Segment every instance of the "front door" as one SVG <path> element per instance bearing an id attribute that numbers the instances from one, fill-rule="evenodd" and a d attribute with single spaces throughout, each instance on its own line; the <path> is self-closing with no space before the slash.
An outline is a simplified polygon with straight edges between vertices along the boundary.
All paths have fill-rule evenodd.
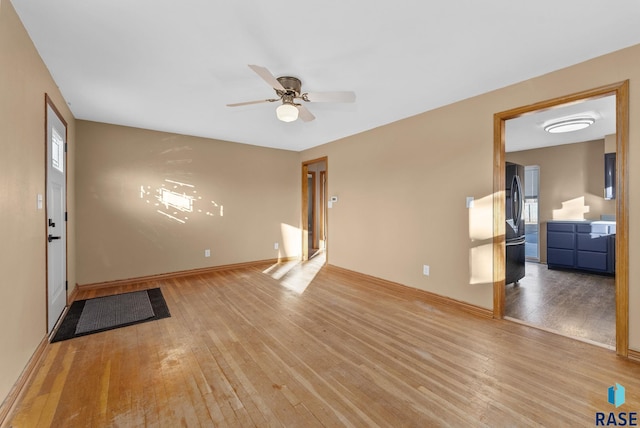
<path id="1" fill-rule="evenodd" d="M 66 182 L 65 166 L 66 125 L 47 96 L 46 119 L 47 166 L 46 177 L 47 253 L 47 297 L 48 301 L 47 332 L 50 334 L 67 304 L 66 285 L 66 221 L 65 217 L 66 203 Z"/>

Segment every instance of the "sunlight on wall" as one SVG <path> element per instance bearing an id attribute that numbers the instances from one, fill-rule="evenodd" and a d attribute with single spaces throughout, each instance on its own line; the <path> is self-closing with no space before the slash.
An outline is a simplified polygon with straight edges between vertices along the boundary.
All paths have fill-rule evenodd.
<path id="1" fill-rule="evenodd" d="M 178 222 L 178 223 L 185 224 L 187 219 L 189 218 L 185 217 L 183 218 L 186 220 L 183 220 L 174 216 L 164 212 L 160 210 L 156 210 L 156 212 L 172 220 L 174 220 Z"/>
<path id="2" fill-rule="evenodd" d="M 302 240 L 301 232 L 300 228 L 289 225 L 290 224 L 281 223 L 281 235 L 282 243 L 281 247 L 286 257 L 300 257 L 301 253 Z M 282 253 L 279 253 L 279 256 L 282 256 Z"/>
<path id="3" fill-rule="evenodd" d="M 194 185 L 169 179 L 165 179 L 160 186 L 155 188 L 154 194 L 152 197 L 152 185 L 140 186 L 139 196 L 148 204 L 153 204 L 157 213 L 171 220 L 184 224 L 190 219 L 186 213 L 191 213 L 204 214 L 205 216 L 214 217 L 217 212 L 220 217 L 224 216 L 224 206 L 219 204 L 212 200 L 210 202 L 212 207 L 203 201 L 203 197 L 199 195 Z M 203 207 L 195 209 L 194 205 Z"/>
<path id="4" fill-rule="evenodd" d="M 486 243 L 470 249 L 469 255 L 470 265 L 470 271 L 471 275 L 470 280 L 470 284 L 476 285 L 477 284 L 487 284 L 493 282 L 493 243 Z"/>
<path id="5" fill-rule="evenodd" d="M 472 247 L 469 251 L 470 285 L 493 283 L 493 195 L 489 195 L 475 200 L 473 208 L 468 208 L 469 224 L 469 235 Z"/>
<path id="6" fill-rule="evenodd" d="M 194 197 L 184 193 L 180 194 L 164 188 L 160 188 L 159 191 L 159 197 L 157 198 L 161 204 L 165 206 L 165 209 L 174 208 L 184 212 L 193 212 L 193 203 Z"/>
<path id="7" fill-rule="evenodd" d="M 469 217 L 469 234 L 471 241 L 479 241 L 493 238 L 493 195 L 474 200 L 474 207 L 468 209 Z"/>
<path id="8" fill-rule="evenodd" d="M 562 202 L 562 208 L 553 210 L 552 220 L 584 220 L 585 218 L 584 214 L 590 212 L 590 207 L 585 205 L 585 200 L 584 196 L 567 201 Z"/>

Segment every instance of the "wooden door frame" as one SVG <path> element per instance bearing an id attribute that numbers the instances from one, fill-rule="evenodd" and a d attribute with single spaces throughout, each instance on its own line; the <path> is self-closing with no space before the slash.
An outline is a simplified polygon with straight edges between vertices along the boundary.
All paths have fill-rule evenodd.
<path id="1" fill-rule="evenodd" d="M 302 243 L 301 260 L 304 261 L 309 259 L 308 238 L 307 218 L 309 197 L 308 182 L 307 178 L 309 171 L 309 165 L 322 162 L 325 162 L 325 173 L 328 177 L 328 158 L 327 156 L 302 162 L 301 187 L 302 192 L 301 203 L 301 227 Z M 325 241 L 325 252 L 327 252 L 328 248 Z M 328 252 L 327 255 L 325 263 L 328 261 Z M 328 213 L 324 215 L 328 218 Z"/>
<path id="2" fill-rule="evenodd" d="M 325 220 L 327 206 L 326 189 L 326 168 L 324 171 L 320 171 L 319 186 L 320 192 L 319 199 L 319 220 L 318 243 L 318 247 L 320 247 L 320 240 L 321 238 L 326 249 L 326 236 L 325 229 L 326 225 Z"/>
<path id="3" fill-rule="evenodd" d="M 504 319 L 505 303 L 505 170 L 505 121 L 524 115 L 558 106 L 612 95 L 616 95 L 616 260 L 615 288 L 616 296 L 616 354 L 627 358 L 629 350 L 629 314 L 628 225 L 628 172 L 629 100 L 629 80 L 620 82 L 581 92 L 494 114 L 493 201 L 493 312 L 494 318 Z"/>
<path id="4" fill-rule="evenodd" d="M 308 171 L 308 179 L 311 178 L 311 184 L 312 188 L 310 191 L 308 188 L 308 194 L 311 198 L 311 211 L 312 215 L 311 224 L 310 230 L 308 231 L 311 235 L 312 249 L 316 249 L 317 233 L 317 224 L 316 219 L 317 201 L 316 203 L 317 198 L 316 189 L 317 185 L 316 176 L 316 171 Z M 308 206 L 307 211 L 308 213 Z"/>

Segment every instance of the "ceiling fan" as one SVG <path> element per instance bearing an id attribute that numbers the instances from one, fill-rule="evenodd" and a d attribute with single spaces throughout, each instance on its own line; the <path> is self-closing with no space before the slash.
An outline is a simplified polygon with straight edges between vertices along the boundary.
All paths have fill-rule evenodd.
<path id="1" fill-rule="evenodd" d="M 355 93 L 350 91 L 324 92 L 301 92 L 301 87 L 302 83 L 300 79 L 289 76 L 274 77 L 272 73 L 264 67 L 253 65 L 248 65 L 252 70 L 274 89 L 279 98 L 251 101 L 231 104 L 227 104 L 228 107 L 234 107 L 269 102 L 274 102 L 281 101 L 282 103 L 276 110 L 278 119 L 285 122 L 292 122 L 299 118 L 305 122 L 313 121 L 316 117 L 302 104 L 295 101 L 300 100 L 307 102 L 327 102 L 350 103 L 355 102 Z"/>

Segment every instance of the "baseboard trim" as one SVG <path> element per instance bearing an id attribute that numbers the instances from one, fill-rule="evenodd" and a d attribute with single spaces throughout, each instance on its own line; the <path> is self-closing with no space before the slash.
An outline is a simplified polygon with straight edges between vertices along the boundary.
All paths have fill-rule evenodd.
<path id="1" fill-rule="evenodd" d="M 640 363 L 640 351 L 636 351 L 634 350 L 628 349 L 628 353 L 627 358 L 635 362 L 636 362 Z"/>
<path id="2" fill-rule="evenodd" d="M 132 278 L 80 285 L 76 285 L 77 292 L 74 295 L 74 299 L 80 291 L 103 289 L 120 286 L 126 286 L 139 283 L 192 276 L 222 271 L 245 268 L 260 267 L 293 260 L 297 260 L 296 256 L 287 258 L 271 259 L 208 267 L 181 271 L 158 274 Z"/>
<path id="3" fill-rule="evenodd" d="M 48 345 L 48 338 L 45 336 L 40 343 L 32 355 L 24 369 L 5 399 L 0 405 L 0 426 L 5 426 L 4 424 L 11 413 L 15 405 L 21 397 L 25 387 L 30 381 L 36 369 L 40 363 L 47 345 Z"/>
<path id="4" fill-rule="evenodd" d="M 341 272 L 348 275 L 358 277 L 368 283 L 375 283 L 376 285 L 395 289 L 400 291 L 404 294 L 411 296 L 426 302 L 443 306 L 470 314 L 476 316 L 484 318 L 493 318 L 493 311 L 489 309 L 483 308 L 472 304 L 447 297 L 434 293 L 391 281 L 386 280 L 337 266 L 328 264 L 329 269 Z"/>
<path id="5" fill-rule="evenodd" d="M 79 288 L 77 283 L 74 288 L 70 294 L 68 295 L 67 302 L 67 306 L 68 306 L 73 302 L 75 301 L 79 292 Z"/>

